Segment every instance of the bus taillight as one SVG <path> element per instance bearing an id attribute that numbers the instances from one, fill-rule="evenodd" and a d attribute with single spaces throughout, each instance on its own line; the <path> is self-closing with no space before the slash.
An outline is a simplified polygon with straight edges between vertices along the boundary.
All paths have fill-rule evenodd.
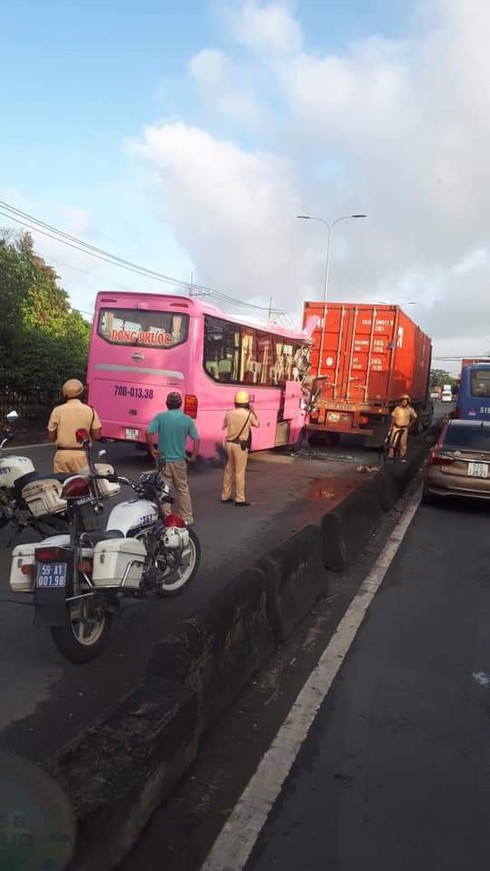
<path id="1" fill-rule="evenodd" d="M 184 402 L 184 413 L 194 419 L 197 418 L 198 406 L 198 398 L 194 395 L 186 394 Z"/>

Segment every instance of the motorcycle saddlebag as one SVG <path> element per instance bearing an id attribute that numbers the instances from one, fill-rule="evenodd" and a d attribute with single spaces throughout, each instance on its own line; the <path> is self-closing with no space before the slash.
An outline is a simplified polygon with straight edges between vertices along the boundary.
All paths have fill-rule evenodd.
<path id="1" fill-rule="evenodd" d="M 112 587 L 138 589 L 141 582 L 146 556 L 146 549 L 143 543 L 133 538 L 116 538 L 98 542 L 94 549 L 92 582 L 95 587 Z"/>
<path id="2" fill-rule="evenodd" d="M 61 498 L 62 486 L 59 481 L 52 479 L 39 479 L 26 485 L 22 490 L 22 497 L 28 505 L 30 510 L 34 517 L 39 517 L 48 514 L 53 514 L 65 511 L 67 506 L 66 500 Z"/>

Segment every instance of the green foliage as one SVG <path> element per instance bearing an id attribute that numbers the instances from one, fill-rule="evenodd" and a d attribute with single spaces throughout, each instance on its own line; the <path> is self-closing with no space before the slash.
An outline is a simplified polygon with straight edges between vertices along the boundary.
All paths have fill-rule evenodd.
<path id="1" fill-rule="evenodd" d="M 83 380 L 85 375 L 90 327 L 79 313 L 71 309 L 68 294 L 58 284 L 58 275 L 35 253 L 31 236 L 26 233 L 16 237 L 0 232 L 0 386 L 15 390 L 57 390 L 66 378 L 76 377 Z"/>
<path id="2" fill-rule="evenodd" d="M 434 390 L 434 387 L 442 387 L 447 384 L 452 386 L 457 384 L 457 379 L 444 370 L 436 369 L 431 371 L 430 376 L 430 388 Z"/>

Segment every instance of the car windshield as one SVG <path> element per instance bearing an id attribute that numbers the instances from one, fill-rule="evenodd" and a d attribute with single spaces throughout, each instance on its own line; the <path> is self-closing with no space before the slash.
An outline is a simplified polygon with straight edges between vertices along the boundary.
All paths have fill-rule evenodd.
<path id="1" fill-rule="evenodd" d="M 486 451 L 490 452 L 490 428 L 479 426 L 450 426 L 444 438 L 443 447 L 448 448 L 456 448 L 480 451 Z"/>

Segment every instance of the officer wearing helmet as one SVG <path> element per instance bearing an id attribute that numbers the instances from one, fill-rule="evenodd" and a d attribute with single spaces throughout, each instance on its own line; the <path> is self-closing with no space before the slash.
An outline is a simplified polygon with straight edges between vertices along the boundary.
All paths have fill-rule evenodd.
<path id="1" fill-rule="evenodd" d="M 221 500 L 224 504 L 234 502 L 236 507 L 246 507 L 251 504 L 246 501 L 245 490 L 245 476 L 251 432 L 251 427 L 259 427 L 259 421 L 252 407 L 249 394 L 246 390 L 240 390 L 235 394 L 234 401 L 235 408 L 225 415 L 222 428 L 227 431 L 226 435 L 225 448 L 227 456 L 227 462 L 225 467 Z M 232 497 L 233 483 L 235 491 L 235 498 Z"/>
<path id="2" fill-rule="evenodd" d="M 410 395 L 404 394 L 400 397 L 400 401 L 391 414 L 392 423 L 391 428 L 391 437 L 397 432 L 401 431 L 399 446 L 401 462 L 406 462 L 405 458 L 407 450 L 408 432 L 418 416 L 414 409 L 410 404 Z M 389 452 L 389 457 L 393 459 L 393 448 Z"/>
<path id="3" fill-rule="evenodd" d="M 70 379 L 63 384 L 62 391 L 65 403 L 55 407 L 51 413 L 47 426 L 48 436 L 51 441 L 56 443 L 57 450 L 54 457 L 53 466 L 54 473 L 75 473 L 88 466 L 85 452 L 77 441 L 76 434 L 77 430 L 82 429 L 86 431 L 91 439 L 99 440 L 101 436 L 101 423 L 96 411 L 90 406 L 84 403 L 81 398 L 84 391 L 84 385 L 77 379 Z"/>
<path id="4" fill-rule="evenodd" d="M 166 398 L 167 411 L 157 414 L 149 424 L 145 434 L 150 453 L 156 459 L 161 457 L 167 461 L 162 475 L 167 484 L 174 487 L 177 494 L 179 511 L 186 525 L 190 526 L 194 522 L 192 505 L 187 476 L 187 463 L 196 461 L 199 449 L 199 435 L 193 419 L 181 411 L 182 397 L 179 392 L 170 392 Z M 193 448 L 191 456 L 187 459 L 186 452 L 186 442 L 189 437 L 193 442 Z M 167 516 L 171 513 L 171 506 L 165 502 L 162 509 Z M 158 435 L 158 449 L 153 445 L 153 435 Z"/>

